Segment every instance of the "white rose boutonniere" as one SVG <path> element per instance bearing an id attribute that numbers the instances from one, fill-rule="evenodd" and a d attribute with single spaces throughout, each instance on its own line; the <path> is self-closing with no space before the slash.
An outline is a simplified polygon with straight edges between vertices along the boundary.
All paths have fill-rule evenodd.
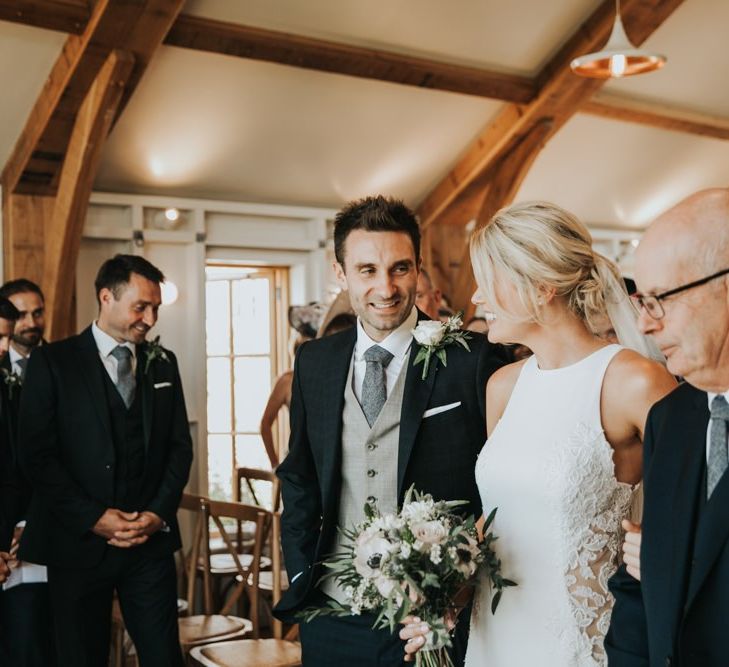
<path id="1" fill-rule="evenodd" d="M 445 347 L 454 343 L 458 343 L 468 351 L 470 351 L 467 341 L 470 336 L 467 332 L 461 331 L 462 321 L 461 314 L 457 313 L 444 322 L 429 320 L 421 321 L 412 332 L 415 339 L 421 346 L 413 364 L 417 365 L 423 361 L 423 367 L 422 380 L 427 377 L 431 359 L 433 355 L 447 367 L 447 360 Z"/>
<path id="2" fill-rule="evenodd" d="M 22 378 L 16 373 L 3 368 L 1 369 L 3 380 L 8 388 L 8 398 L 12 401 L 14 393 L 22 387 Z"/>
<path id="3" fill-rule="evenodd" d="M 169 363 L 169 358 L 166 352 L 160 343 L 160 337 L 158 336 L 151 341 L 148 341 L 145 350 L 145 359 L 144 374 L 147 374 L 153 361 L 159 359 Z"/>

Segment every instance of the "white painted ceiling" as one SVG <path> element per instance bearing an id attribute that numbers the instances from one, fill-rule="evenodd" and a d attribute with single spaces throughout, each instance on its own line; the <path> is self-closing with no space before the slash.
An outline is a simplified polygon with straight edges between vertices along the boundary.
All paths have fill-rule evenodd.
<path id="1" fill-rule="evenodd" d="M 376 192 L 397 195 L 416 207 L 501 107 L 501 102 L 162 46 L 105 146 L 96 189 L 335 207 L 352 198 Z M 235 0 L 190 0 L 183 11 L 206 17 L 525 75 L 533 76 L 579 24 L 594 10 L 599 0 L 459 0 L 458 4 L 435 0 Z M 589 223 L 630 228 L 644 226 L 655 213 L 697 188 L 729 184 L 729 143 L 578 114 L 553 138 L 536 161 L 519 194 L 519 198 L 546 198 L 573 210 Z M 608 84 L 609 92 L 729 117 L 729 52 L 724 48 L 729 9 L 727 0 L 687 0 L 644 45 L 669 56 L 664 71 Z M 62 34 L 0 22 L 0 85 L 6 94 L 0 109 L 0 160 L 4 164 L 64 40 Z"/>

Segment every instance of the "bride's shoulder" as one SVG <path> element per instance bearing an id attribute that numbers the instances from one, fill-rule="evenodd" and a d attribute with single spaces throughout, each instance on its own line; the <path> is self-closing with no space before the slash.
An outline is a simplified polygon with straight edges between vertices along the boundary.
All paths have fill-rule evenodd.
<path id="1" fill-rule="evenodd" d="M 655 402 L 674 389 L 677 384 L 675 379 L 661 363 L 647 358 L 630 349 L 622 349 L 613 359 L 607 369 L 604 380 L 603 393 L 608 398 L 612 395 L 621 402 L 630 403 L 634 401 L 651 403 Z"/>
<path id="2" fill-rule="evenodd" d="M 501 417 L 505 409 L 521 371 L 528 359 L 525 359 L 503 366 L 493 373 L 489 379 L 486 388 L 486 403 L 487 425 L 495 425 Z"/>

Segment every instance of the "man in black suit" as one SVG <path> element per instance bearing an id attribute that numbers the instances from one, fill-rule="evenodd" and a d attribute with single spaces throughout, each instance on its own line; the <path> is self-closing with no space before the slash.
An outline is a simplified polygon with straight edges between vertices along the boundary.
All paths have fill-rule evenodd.
<path id="1" fill-rule="evenodd" d="M 2 372 L 0 376 L 0 585 L 6 582 L 10 574 L 9 564 L 14 561 L 10 554 L 15 527 L 21 516 L 24 499 L 24 490 L 18 474 L 16 452 L 9 422 L 9 380 L 7 372 Z M 15 656 L 11 651 L 12 635 L 10 623 L 14 619 L 5 612 L 5 604 L 8 593 L 0 586 L 0 664 L 15 664 Z M 0 297 L 0 363 L 4 360 L 7 354 L 12 333 L 19 314 L 14 305 L 5 298 Z"/>
<path id="2" fill-rule="evenodd" d="M 25 582 L 10 589 L 0 598 L 0 616 L 12 657 L 12 664 L 18 667 L 51 667 L 56 664 L 51 633 L 50 606 L 46 568 L 36 564 L 16 562 L 21 568 Z M 29 358 L 33 350 L 42 343 L 45 326 L 45 306 L 43 294 L 39 286 L 28 279 L 21 278 L 6 282 L 0 289 L 0 297 L 7 299 L 19 310 L 8 352 L 0 362 L 0 371 L 4 376 L 17 378 L 18 382 L 4 398 L 7 402 L 7 410 L 2 414 L 14 449 L 17 445 L 17 423 L 22 383 Z M 14 474 L 21 492 L 18 521 L 13 542 L 13 550 L 17 551 L 21 539 L 32 491 L 31 485 L 16 465 Z"/>
<path id="3" fill-rule="evenodd" d="M 616 600 L 606 646 L 610 667 L 726 667 L 729 663 L 729 490 L 727 437 L 729 385 L 729 189 L 714 189 L 696 193 L 667 212 L 649 228 L 636 253 L 636 278 L 641 329 L 653 338 L 666 356 L 669 371 L 687 380 L 653 407 L 647 419 L 644 444 L 644 507 L 642 527 L 626 525 L 625 564 L 609 582 Z"/>
<path id="4" fill-rule="evenodd" d="M 119 254 L 101 265 L 95 284 L 99 310 L 98 320 L 78 336 L 37 348 L 30 358 L 21 402 L 19 431 L 21 464 L 32 484 L 34 493 L 19 554 L 21 559 L 47 565 L 59 664 L 77 667 L 102 667 L 108 660 L 112 596 L 116 591 L 127 628 L 135 644 L 142 667 L 182 666 L 176 615 L 176 578 L 173 553 L 181 544 L 175 515 L 191 466 L 192 448 L 177 361 L 172 352 L 144 339 L 156 322 L 161 299 L 162 272 L 141 257 Z"/>
<path id="5" fill-rule="evenodd" d="M 282 543 L 291 586 L 276 609 L 280 619 L 293 620 L 301 609 L 326 604 L 328 597 L 345 601 L 341 590 L 331 582 L 318 586 L 322 560 L 338 549 L 337 526 L 349 527 L 364 518 L 364 502 L 375 503 L 382 512 L 396 511 L 410 485 L 439 499 L 466 499 L 465 513 L 481 514 L 481 506 L 474 471 L 477 456 L 485 440 L 485 387 L 490 374 L 504 363 L 486 339 L 475 334 L 470 340 L 470 353 L 458 345 L 447 346 L 447 367 L 433 361 L 424 380 L 421 365 L 413 365 L 419 348 L 410 331 L 426 316 L 414 307 L 420 259 L 420 232 L 414 216 L 401 202 L 374 196 L 351 204 L 338 213 L 335 220 L 336 275 L 342 287 L 347 289 L 359 322 L 356 328 L 302 345 L 296 359 L 292 396 L 290 453 L 278 469 L 283 494 Z M 314 667 L 394 666 L 403 664 L 403 643 L 396 634 L 373 629 L 374 615 L 365 614 L 342 618 L 321 617 L 300 626 L 304 665 Z M 459 624 L 457 665 L 463 659 L 468 618 Z"/>

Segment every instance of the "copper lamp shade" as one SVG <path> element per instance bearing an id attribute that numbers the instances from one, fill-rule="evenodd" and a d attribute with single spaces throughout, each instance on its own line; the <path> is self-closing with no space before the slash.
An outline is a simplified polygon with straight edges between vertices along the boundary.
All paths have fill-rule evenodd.
<path id="1" fill-rule="evenodd" d="M 661 68 L 666 62 L 665 56 L 648 52 L 633 46 L 626 35 L 621 21 L 618 2 L 616 2 L 616 16 L 613 28 L 607 43 L 602 51 L 588 54 L 575 58 L 571 63 L 571 69 L 577 74 L 582 76 L 601 79 L 618 78 L 649 72 Z"/>

